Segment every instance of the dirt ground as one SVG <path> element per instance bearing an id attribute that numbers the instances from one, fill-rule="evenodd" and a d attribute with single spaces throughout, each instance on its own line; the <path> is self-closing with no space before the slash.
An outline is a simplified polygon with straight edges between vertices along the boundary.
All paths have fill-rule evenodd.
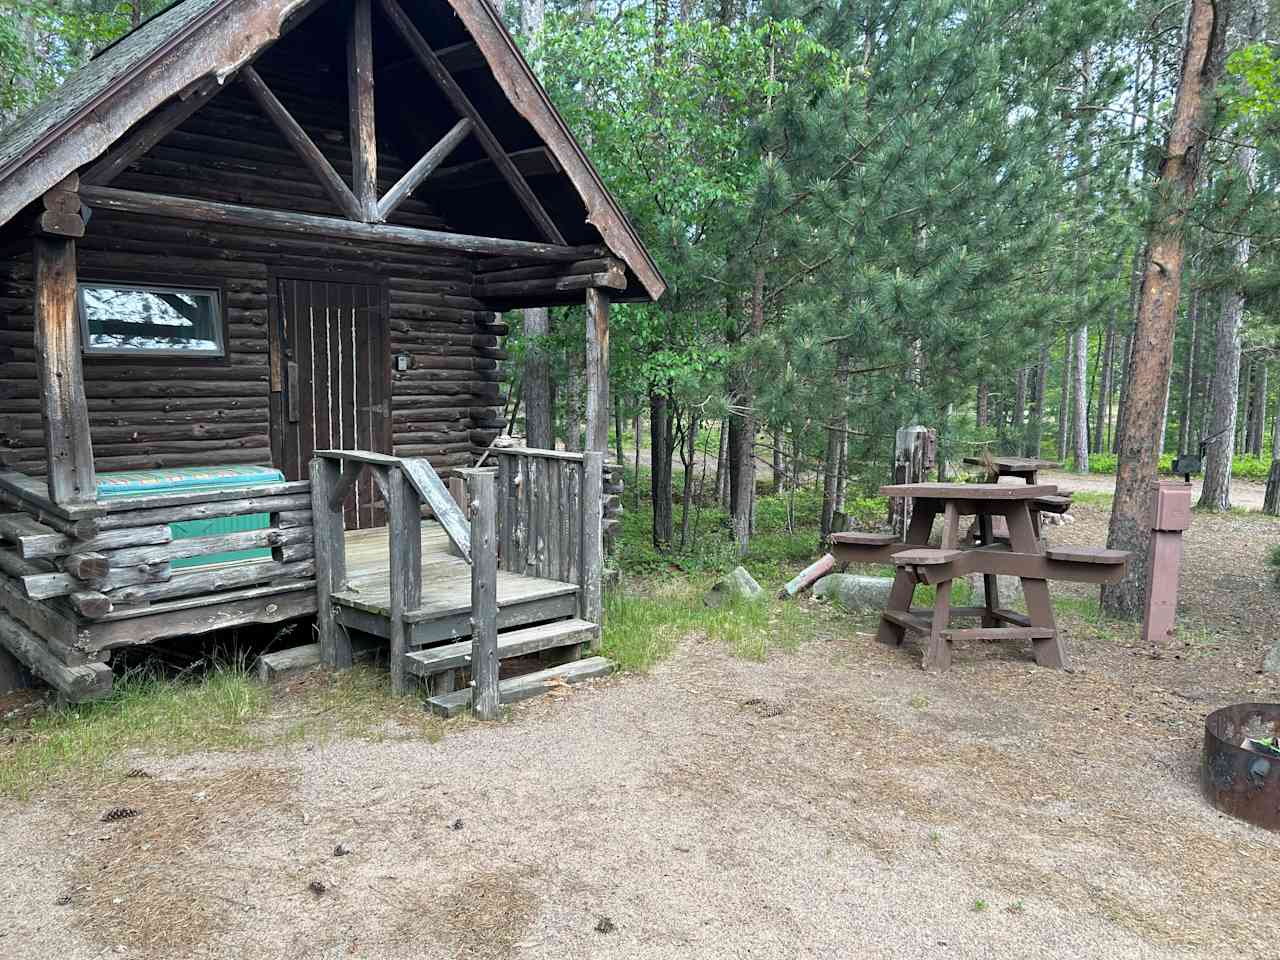
<path id="1" fill-rule="evenodd" d="M 1277 593 L 1261 560 L 1266 545 L 1280 540 L 1274 520 L 1197 517 L 1188 541 L 1183 643 L 1169 650 L 1143 648 L 1133 631 L 1067 613 L 1063 618 L 1077 667 L 1072 673 L 1038 669 L 1020 644 L 962 644 L 945 676 L 921 673 L 918 646 L 883 647 L 850 616 L 815 608 L 814 638 L 761 664 L 732 658 L 723 645 L 692 635 L 652 674 L 606 680 L 514 709 L 509 724 L 459 724 L 434 743 L 389 724 L 384 738 L 184 758 L 128 757 L 115 781 L 87 788 L 62 787 L 29 802 L 0 801 L 0 957 L 75 960 L 111 956 L 158 958 L 855 958 L 1274 958 L 1280 927 L 1272 896 L 1280 883 L 1280 837 L 1220 816 L 1205 804 L 1196 788 L 1203 716 L 1226 701 L 1280 698 L 1280 680 L 1255 671 L 1264 644 L 1277 633 Z M 1050 532 L 1058 542 L 1101 542 L 1106 513 L 1082 505 L 1077 522 Z M 103 824 L 105 809 L 137 807 L 136 818 Z"/>

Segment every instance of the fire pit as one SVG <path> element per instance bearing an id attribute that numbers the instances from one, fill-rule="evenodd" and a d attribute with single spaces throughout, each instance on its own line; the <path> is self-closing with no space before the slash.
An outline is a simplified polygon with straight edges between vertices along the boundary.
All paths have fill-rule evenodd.
<path id="1" fill-rule="evenodd" d="M 1280 830 L 1280 753 L 1273 753 L 1264 745 L 1251 742 L 1259 739 L 1280 736 L 1280 704 L 1245 703 L 1222 708 L 1211 713 L 1206 717 L 1201 779 L 1204 795 L 1217 809 L 1266 829 Z"/>

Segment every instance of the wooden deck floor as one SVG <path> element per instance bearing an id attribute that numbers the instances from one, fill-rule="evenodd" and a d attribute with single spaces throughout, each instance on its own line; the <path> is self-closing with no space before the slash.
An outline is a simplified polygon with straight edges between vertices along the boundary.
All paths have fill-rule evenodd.
<path id="1" fill-rule="evenodd" d="M 422 601 L 420 607 L 405 618 L 410 622 L 423 622 L 466 614 L 470 609 L 471 574 L 469 564 L 448 552 L 449 540 L 439 523 L 424 521 L 422 527 Z M 388 530 L 384 527 L 346 532 L 348 588 L 333 596 L 335 603 L 386 617 L 390 607 L 388 545 Z M 575 584 L 500 571 L 498 575 L 497 594 L 499 608 L 574 594 L 580 589 Z"/>

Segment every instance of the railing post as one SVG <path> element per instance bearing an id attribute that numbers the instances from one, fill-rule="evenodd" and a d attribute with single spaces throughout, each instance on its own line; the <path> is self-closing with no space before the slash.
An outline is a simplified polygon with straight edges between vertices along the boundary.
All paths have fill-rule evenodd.
<path id="1" fill-rule="evenodd" d="M 603 565 L 602 513 L 603 505 L 603 452 L 592 451 L 584 453 L 583 464 L 581 506 L 582 516 L 582 547 L 580 609 L 582 619 L 597 624 L 603 623 L 603 602 L 602 587 Z M 593 644 L 593 650 L 600 644 L 598 638 Z"/>
<path id="2" fill-rule="evenodd" d="M 342 505 L 331 507 L 331 499 L 340 481 L 341 467 L 337 461 L 316 456 L 309 463 L 311 487 L 317 593 L 317 627 L 322 661 L 337 669 L 348 669 L 352 663 L 352 652 L 349 637 L 336 622 L 331 595 L 344 588 L 346 579 L 344 521 Z M 359 469 L 354 463 L 351 469 Z"/>
<path id="3" fill-rule="evenodd" d="M 389 534 L 390 574 L 390 615 L 389 660 L 392 690 L 395 695 L 405 694 L 407 687 L 404 658 L 407 652 L 408 626 L 404 616 L 421 605 L 421 509 L 418 494 L 399 466 L 386 467 L 387 510 Z"/>
<path id="4" fill-rule="evenodd" d="M 485 720 L 496 719 L 500 711 L 499 662 L 497 651 L 497 590 L 496 499 L 494 470 L 470 469 L 463 471 L 467 484 L 472 549 L 471 582 L 472 653 L 471 660 L 472 690 L 472 709 L 475 716 Z"/>

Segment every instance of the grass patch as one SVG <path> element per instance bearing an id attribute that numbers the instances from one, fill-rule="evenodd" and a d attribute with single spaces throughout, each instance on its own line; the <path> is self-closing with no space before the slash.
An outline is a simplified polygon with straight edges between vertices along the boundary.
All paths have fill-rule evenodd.
<path id="1" fill-rule="evenodd" d="M 1073 504 L 1080 504 L 1101 507 L 1109 510 L 1113 506 L 1114 494 L 1096 491 L 1075 491 L 1072 500 Z"/>
<path id="2" fill-rule="evenodd" d="M 446 721 L 426 714 L 418 697 L 395 697 L 390 692 L 386 670 L 366 665 L 338 673 L 312 672 L 277 690 L 260 683 L 243 662 L 219 663 L 200 677 L 167 678 L 154 671 L 134 670 L 117 679 L 111 696 L 103 700 L 39 712 L 22 724 L 0 725 L 0 796 L 24 799 L 43 788 L 66 779 L 93 780 L 120 773 L 121 760 L 134 751 L 167 757 L 205 751 L 250 751 L 278 745 L 324 742 L 339 736 L 369 739 L 411 735 L 434 742 L 444 736 Z"/>

